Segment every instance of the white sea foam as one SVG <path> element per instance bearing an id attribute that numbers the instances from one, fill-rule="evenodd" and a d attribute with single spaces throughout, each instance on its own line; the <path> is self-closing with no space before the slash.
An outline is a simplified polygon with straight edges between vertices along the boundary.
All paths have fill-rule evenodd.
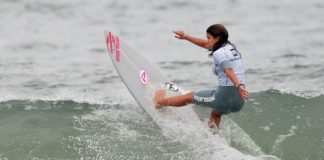
<path id="1" fill-rule="evenodd" d="M 298 130 L 298 127 L 294 125 L 292 125 L 290 129 L 289 129 L 287 134 L 283 135 L 278 135 L 278 137 L 274 142 L 272 148 L 272 152 L 275 153 L 280 153 L 281 150 L 280 145 L 280 144 L 288 138 L 292 136 L 296 135 L 296 131 Z"/>

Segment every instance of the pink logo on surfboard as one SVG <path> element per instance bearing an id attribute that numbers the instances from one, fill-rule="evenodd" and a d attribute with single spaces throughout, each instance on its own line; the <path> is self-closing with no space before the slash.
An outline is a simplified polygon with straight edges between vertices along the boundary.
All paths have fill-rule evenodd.
<path id="1" fill-rule="evenodd" d="M 111 32 L 109 32 L 106 38 L 106 46 L 110 54 L 116 54 L 115 58 L 116 62 L 120 62 L 120 45 L 119 38 L 118 36 L 114 36 Z"/>
<path id="2" fill-rule="evenodd" d="M 139 75 L 140 81 L 143 85 L 146 85 L 147 84 L 149 79 L 148 74 L 146 70 L 141 70 L 140 73 L 140 77 Z"/>

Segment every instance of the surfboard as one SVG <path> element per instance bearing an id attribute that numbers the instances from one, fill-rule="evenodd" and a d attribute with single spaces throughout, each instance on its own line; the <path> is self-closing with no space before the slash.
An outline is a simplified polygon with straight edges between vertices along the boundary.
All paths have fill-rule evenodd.
<path id="1" fill-rule="evenodd" d="M 109 31 L 105 31 L 105 38 L 106 46 L 108 54 L 118 73 L 120 77 L 126 86 L 128 90 L 140 106 L 160 125 L 168 126 L 167 121 L 171 121 L 197 123 L 204 125 L 202 115 L 199 114 L 193 105 L 189 105 L 185 107 L 164 107 L 160 110 L 157 110 L 154 106 L 154 101 L 155 91 L 159 89 L 163 89 L 167 92 L 164 94 L 168 97 L 169 96 L 182 95 L 183 91 L 174 83 L 169 80 L 162 75 L 157 68 L 157 66 L 152 65 L 148 60 L 137 51 L 132 48 L 128 45 L 118 36 Z"/>

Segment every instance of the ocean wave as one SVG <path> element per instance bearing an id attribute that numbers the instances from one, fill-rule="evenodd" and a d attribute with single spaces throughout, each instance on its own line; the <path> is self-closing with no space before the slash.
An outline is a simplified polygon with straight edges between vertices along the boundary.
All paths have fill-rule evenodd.
<path id="1" fill-rule="evenodd" d="M 65 110 L 63 111 L 81 110 L 98 108 L 98 105 L 102 106 L 102 104 L 92 104 L 85 102 L 78 102 L 71 100 L 8 100 L 0 102 L 0 110 L 10 109 L 14 109 L 33 110 L 38 110 L 58 109 L 60 108 Z M 109 107 L 109 104 L 105 106 Z"/>
<path id="2" fill-rule="evenodd" d="M 31 130 L 44 125 L 44 130 L 53 130 L 47 128 L 46 124 L 51 122 L 59 126 L 65 119 L 70 119 L 69 122 L 73 121 L 73 128 L 66 128 L 69 130 L 76 130 L 79 134 L 70 136 L 64 143 L 69 145 L 68 151 L 72 149 L 72 153 L 79 150 L 85 151 L 79 154 L 83 157 L 89 157 L 93 154 L 104 157 L 116 156 L 121 154 L 126 157 L 130 157 L 113 148 L 114 145 L 120 149 L 126 148 L 123 144 L 126 142 L 136 146 L 140 145 L 143 149 L 152 146 L 164 148 L 162 151 L 156 151 L 168 157 L 178 157 L 175 159 L 182 159 L 186 157 L 190 159 L 194 159 L 199 157 L 203 159 L 227 157 L 228 159 L 240 157 L 244 159 L 253 159 L 259 156 L 257 159 L 264 159 L 259 149 L 250 149 L 256 148 L 254 143 L 246 135 L 243 141 L 236 137 L 228 137 L 232 143 L 240 144 L 241 148 L 246 152 L 252 153 L 255 157 L 243 154 L 231 147 L 227 143 L 222 137 L 230 134 L 245 135 L 243 130 L 238 130 L 239 127 L 234 125 L 235 123 L 227 119 L 225 123 L 227 127 L 225 127 L 221 137 L 213 137 L 209 136 L 205 137 L 206 130 L 198 130 L 202 127 L 190 124 L 184 124 L 176 122 L 169 122 L 169 126 L 173 126 L 174 131 L 161 131 L 148 115 L 138 106 L 132 107 L 132 104 L 101 103 L 95 104 L 91 102 L 83 102 L 71 100 L 8 100 L 0 102 L 0 109 L 2 114 L 8 115 L 2 118 L 1 122 L 8 124 L 9 122 L 5 119 L 17 119 L 21 118 L 25 120 L 16 122 L 12 121 L 11 125 L 30 125 Z M 143 156 L 142 152 L 146 153 L 150 157 L 156 157 L 149 151 L 143 151 L 139 152 L 129 149 L 139 156 Z M 173 151 L 164 151 L 166 146 L 172 145 L 175 147 Z M 152 140 L 152 136 L 155 139 L 152 145 L 146 145 Z M 40 140 L 39 145 L 43 144 L 45 140 Z M 164 137 L 160 137 L 161 135 L 160 131 Z M 139 141 L 145 141 L 140 144 Z M 196 148 L 199 143 L 200 147 Z M 171 152 L 173 155 L 167 154 Z"/>
<path id="3" fill-rule="evenodd" d="M 324 145 L 318 142 L 318 140 L 323 138 L 324 132 L 324 119 L 322 115 L 324 111 L 323 104 L 324 106 L 324 95 L 312 97 L 301 96 L 294 94 L 272 89 L 255 93 L 251 93 L 250 99 L 239 113 L 229 116 L 242 127 L 262 149 L 265 153 L 275 155 L 283 159 L 317 159 L 324 156 L 319 149 Z M 295 145 L 299 143 L 303 145 Z"/>
<path id="4" fill-rule="evenodd" d="M 135 104 L 133 100 L 124 100 L 118 101 L 111 99 L 107 99 L 107 97 L 93 97 L 81 94 L 78 94 L 70 92 L 62 92 L 56 95 L 43 97 L 22 97 L 11 95 L 5 95 L 0 96 L 0 103 L 4 104 L 5 103 L 18 103 L 16 102 L 29 104 L 30 103 L 36 103 L 36 104 L 40 103 L 49 104 L 54 103 L 79 104 L 97 105 L 110 104 L 123 106 L 124 105 Z M 311 96 L 305 96 L 305 93 L 300 93 L 290 92 L 274 89 L 267 89 L 269 90 L 254 92 L 250 92 L 250 103 L 254 102 L 256 99 L 255 97 L 262 99 L 267 98 L 271 99 L 277 102 L 286 102 L 290 100 L 294 103 L 298 100 L 305 103 L 313 102 L 317 102 L 320 104 L 324 104 L 324 95 L 322 94 L 313 97 Z M 211 85 L 208 83 L 199 83 L 205 85 Z M 187 80 L 183 82 L 188 82 Z"/>
<path id="5" fill-rule="evenodd" d="M 264 91 L 253 92 L 253 94 L 271 95 L 282 95 L 284 97 L 288 96 L 288 97 L 292 96 L 293 97 L 297 97 L 309 100 L 322 99 L 324 99 L 324 92 L 320 91 L 307 90 L 301 91 L 293 91 L 289 88 L 269 88 L 271 89 L 262 90 Z"/>

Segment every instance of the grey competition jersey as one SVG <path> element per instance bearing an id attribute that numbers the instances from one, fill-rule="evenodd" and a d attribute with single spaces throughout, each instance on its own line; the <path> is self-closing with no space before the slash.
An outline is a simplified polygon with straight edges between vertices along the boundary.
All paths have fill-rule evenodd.
<path id="1" fill-rule="evenodd" d="M 234 73 L 239 80 L 241 84 L 245 84 L 245 72 L 243 64 L 241 55 L 238 52 L 231 44 L 228 44 L 223 47 L 220 48 L 213 53 L 213 73 L 218 76 L 219 85 L 222 86 L 235 86 L 225 73 L 224 70 L 222 63 L 224 63 L 228 64 L 227 66 L 233 69 Z"/>

